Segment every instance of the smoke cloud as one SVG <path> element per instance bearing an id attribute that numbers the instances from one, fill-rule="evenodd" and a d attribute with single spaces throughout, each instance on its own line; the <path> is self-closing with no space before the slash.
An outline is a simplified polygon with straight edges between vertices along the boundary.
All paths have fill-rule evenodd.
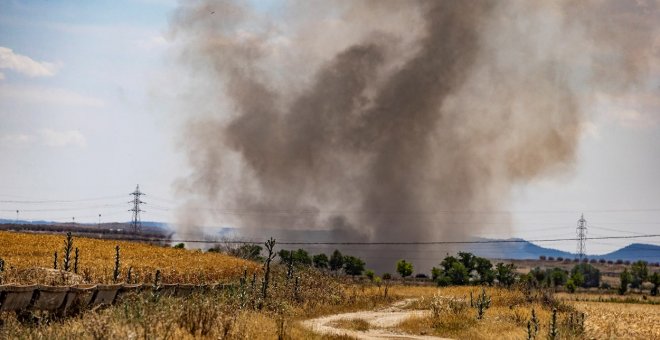
<path id="1" fill-rule="evenodd" d="M 504 1 L 291 1 L 269 10 L 237 1 L 183 1 L 172 20 L 173 35 L 180 47 L 178 57 L 191 73 L 185 109 L 190 118 L 185 133 L 185 146 L 192 172 L 176 186 L 190 198 L 181 214 L 180 233 L 202 233 L 195 227 L 210 221 L 240 228 L 247 234 L 267 236 L 275 229 L 327 229 L 336 240 L 415 241 L 464 239 L 498 223 L 506 226 L 507 214 L 483 216 L 474 212 L 506 209 L 511 187 L 543 177 L 572 171 L 581 133 L 593 110 L 595 96 L 617 96 L 646 87 L 648 71 L 658 56 L 658 8 L 654 1 L 605 1 L 553 2 Z"/>

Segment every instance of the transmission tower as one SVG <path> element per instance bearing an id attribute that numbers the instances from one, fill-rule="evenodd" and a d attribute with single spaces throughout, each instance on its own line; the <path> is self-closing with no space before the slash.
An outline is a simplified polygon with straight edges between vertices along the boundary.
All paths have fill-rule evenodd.
<path id="1" fill-rule="evenodd" d="M 145 211 L 140 208 L 140 204 L 146 204 L 146 202 L 141 201 L 140 196 L 147 195 L 139 190 L 139 185 L 137 185 L 134 192 L 129 194 L 133 196 L 133 201 L 129 201 L 132 205 L 132 209 L 128 210 L 132 212 L 132 220 L 131 224 L 133 232 L 137 233 L 141 231 L 141 226 L 140 213 Z"/>
<path id="2" fill-rule="evenodd" d="M 587 222 L 582 213 L 582 217 L 578 220 L 576 232 L 577 236 L 577 254 L 580 260 L 581 261 L 586 255 L 586 242 L 587 226 Z"/>

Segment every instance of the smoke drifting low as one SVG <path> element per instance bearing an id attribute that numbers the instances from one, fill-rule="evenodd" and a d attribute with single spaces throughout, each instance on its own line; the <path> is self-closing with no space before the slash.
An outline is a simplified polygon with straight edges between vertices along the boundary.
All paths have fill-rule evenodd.
<path id="1" fill-rule="evenodd" d="M 193 209 L 181 214 L 181 233 L 190 233 L 205 222 L 241 227 L 254 235 L 269 236 L 269 229 L 329 229 L 340 240 L 412 241 L 465 239 L 489 226 L 482 215 L 467 212 L 506 209 L 512 185 L 571 171 L 583 127 L 597 94 L 618 95 L 643 85 L 658 36 L 652 23 L 659 19 L 655 2 L 610 1 L 550 2 L 512 1 L 379 1 L 292 1 L 268 11 L 237 1 L 183 1 L 172 21 L 174 36 L 181 47 L 180 58 L 192 74 L 186 110 L 190 117 L 184 144 L 193 173 L 176 185 L 190 196 L 188 207 L 218 207 L 211 210 Z M 506 223 L 507 215 L 488 216 L 488 220 Z"/>

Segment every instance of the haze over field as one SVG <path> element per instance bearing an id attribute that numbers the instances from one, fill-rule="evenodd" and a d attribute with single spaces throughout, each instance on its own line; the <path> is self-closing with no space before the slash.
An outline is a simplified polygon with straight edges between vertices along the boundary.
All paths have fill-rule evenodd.
<path id="1" fill-rule="evenodd" d="M 139 2 L 86 5 L 0 2 L 0 150 L 5 158 L 0 167 L 0 217 L 12 219 L 20 209 L 22 218 L 94 222 L 100 213 L 105 221 L 130 219 L 125 202 L 137 182 L 148 193 L 145 219 L 176 223 L 182 236 L 214 233 L 199 226 L 241 227 L 248 234 L 263 236 L 276 229 L 332 229 L 335 240 L 461 240 L 470 236 L 542 238 L 571 237 L 582 209 L 593 226 L 589 235 L 631 235 L 657 232 L 660 222 L 657 149 L 660 144 L 660 12 L 656 1 L 508 2 L 361 1 L 249 2 L 229 1 Z M 589 251 L 604 252 L 630 243 L 618 240 L 589 243 Z M 564 242 L 544 245 L 574 252 L 574 244 Z"/>

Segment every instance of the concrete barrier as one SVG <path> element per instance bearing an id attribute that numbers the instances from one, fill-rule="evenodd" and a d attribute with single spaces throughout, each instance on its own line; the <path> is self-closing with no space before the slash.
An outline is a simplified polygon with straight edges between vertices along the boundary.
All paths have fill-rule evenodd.
<path id="1" fill-rule="evenodd" d="M 179 284 L 176 288 L 176 292 L 175 296 L 180 297 L 186 297 L 190 295 L 195 291 L 199 291 L 200 286 L 195 285 L 191 284 Z"/>
<path id="2" fill-rule="evenodd" d="M 159 296 L 175 296 L 176 292 L 176 287 L 177 289 L 178 284 L 163 284 L 158 287 L 156 291 L 161 295 Z"/>
<path id="3" fill-rule="evenodd" d="M 105 305 L 109 305 L 113 304 L 117 296 L 118 292 L 122 285 L 118 284 L 114 285 L 96 285 L 96 292 L 92 301 L 90 304 L 92 306 Z"/>
<path id="4" fill-rule="evenodd" d="M 72 308 L 82 309 L 88 307 L 91 303 L 93 299 L 96 292 L 96 285 L 91 285 L 78 285 L 70 287 L 63 305 L 62 310 L 65 314 Z"/>
<path id="5" fill-rule="evenodd" d="M 64 304 L 70 287 L 64 286 L 51 286 L 39 285 L 35 290 L 34 297 L 34 301 L 31 307 L 31 309 L 37 310 L 54 311 L 60 310 Z"/>
<path id="6" fill-rule="evenodd" d="M 72 286 L 25 285 L 0 285 L 0 311 L 13 311 L 18 312 L 28 310 L 37 310 L 53 312 L 66 315 L 68 311 L 74 308 L 78 310 L 99 305 L 112 305 L 125 294 L 150 290 L 162 296 L 186 297 L 195 292 L 218 290 L 229 290 L 234 289 L 235 285 L 225 284 L 197 285 L 189 284 L 165 284 L 155 287 L 149 284 L 131 284 L 99 285 L 83 284 Z"/>
<path id="7" fill-rule="evenodd" d="M 20 311 L 30 308 L 37 285 L 22 286 L 12 285 L 4 285 L 0 287 L 0 311 Z"/>

